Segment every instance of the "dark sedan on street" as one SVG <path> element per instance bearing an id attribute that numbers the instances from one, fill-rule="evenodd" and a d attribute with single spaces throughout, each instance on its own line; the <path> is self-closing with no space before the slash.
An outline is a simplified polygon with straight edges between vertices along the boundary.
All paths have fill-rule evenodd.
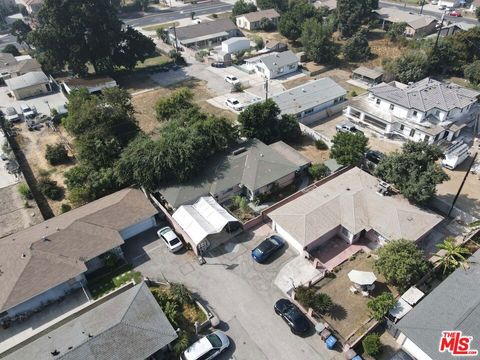
<path id="1" fill-rule="evenodd" d="M 256 262 L 261 263 L 265 261 L 275 252 L 284 246 L 285 241 L 281 237 L 277 235 L 272 235 L 266 239 L 255 248 L 252 251 L 252 257 Z"/>
<path id="2" fill-rule="evenodd" d="M 275 304 L 274 309 L 277 314 L 281 316 L 291 329 L 292 333 L 297 334 L 303 334 L 307 332 L 310 328 L 310 323 L 306 316 L 303 314 L 299 308 L 287 299 L 279 299 Z"/>

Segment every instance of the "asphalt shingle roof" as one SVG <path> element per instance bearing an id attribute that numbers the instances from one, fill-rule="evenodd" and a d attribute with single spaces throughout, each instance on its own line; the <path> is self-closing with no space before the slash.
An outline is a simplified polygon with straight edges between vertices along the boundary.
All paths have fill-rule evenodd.
<path id="1" fill-rule="evenodd" d="M 5 84 L 6 83 L 10 90 L 15 90 L 37 85 L 42 84 L 48 83 L 49 81 L 48 77 L 41 71 L 34 71 L 9 79 L 5 80 Z"/>
<path id="2" fill-rule="evenodd" d="M 261 20 L 264 18 L 270 19 L 278 18 L 280 17 L 279 13 L 274 9 L 265 9 L 267 10 L 262 10 L 248 13 L 241 15 L 237 16 L 240 17 L 244 17 L 250 22 L 256 22 Z"/>
<path id="3" fill-rule="evenodd" d="M 469 259 L 469 269 L 460 268 L 456 270 L 408 313 L 397 325 L 400 330 L 423 351 L 433 359 L 438 360 L 449 360 L 453 358 L 448 352 L 440 353 L 438 347 L 442 331 L 450 331 L 461 330 L 465 336 L 474 336 L 473 346 L 478 350 L 478 337 L 480 333 L 480 293 L 479 289 L 480 279 L 480 251 L 476 251 Z"/>
<path id="4" fill-rule="evenodd" d="M 6 360 L 21 359 L 49 360 L 53 359 L 70 360 L 143 360 L 156 352 L 176 339 L 177 334 L 153 296 L 146 284 L 141 283 L 101 303 L 95 304 L 88 311 L 73 315 L 71 319 L 44 331 L 40 337 L 34 337 L 14 348 L 5 358 Z M 51 355 L 55 350 L 60 353 L 56 356 Z"/>
<path id="5" fill-rule="evenodd" d="M 184 40 L 193 38 L 197 38 L 214 34 L 231 31 L 237 29 L 236 25 L 229 19 L 219 19 L 219 20 L 204 22 L 198 24 L 181 27 L 176 28 L 176 35 L 179 40 Z"/>
<path id="6" fill-rule="evenodd" d="M 371 88 L 370 91 L 375 97 L 381 98 L 409 109 L 416 109 L 425 112 L 436 108 L 445 111 L 449 111 L 455 108 L 463 108 L 477 101 L 480 94 L 480 92 L 462 87 L 455 84 L 444 83 L 430 78 L 426 78 L 403 88 L 397 87 L 391 84 L 382 83 Z"/>

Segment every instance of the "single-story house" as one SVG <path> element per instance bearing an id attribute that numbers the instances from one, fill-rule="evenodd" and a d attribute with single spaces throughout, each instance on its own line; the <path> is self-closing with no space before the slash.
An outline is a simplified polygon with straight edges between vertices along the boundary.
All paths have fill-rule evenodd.
<path id="1" fill-rule="evenodd" d="M 251 45 L 249 39 L 244 37 L 233 37 L 231 38 L 226 40 L 222 42 L 222 52 L 230 54 L 232 54 L 250 49 Z"/>
<path id="2" fill-rule="evenodd" d="M 275 52 L 268 54 L 250 58 L 245 60 L 245 68 L 248 70 L 252 70 L 260 74 L 268 79 L 272 79 L 297 71 L 299 59 L 292 51 L 288 50 L 280 53 Z"/>
<path id="3" fill-rule="evenodd" d="M 457 23 L 452 23 L 442 27 L 439 31 L 441 37 L 451 36 L 459 32 L 466 31 L 476 26 L 475 24 L 464 22 L 455 22 Z M 428 37 L 436 38 L 436 34 L 433 34 Z"/>
<path id="4" fill-rule="evenodd" d="M 215 155 L 205 166 L 203 170 L 189 181 L 157 189 L 166 202 L 174 209 L 178 209 L 182 205 L 195 203 L 200 197 L 211 196 L 220 204 L 226 202 L 236 195 L 243 195 L 252 200 L 256 196 L 269 192 L 275 188 L 281 188 L 291 184 L 304 165 L 295 164 L 273 148 L 256 139 L 252 139 L 233 147 L 227 152 Z M 291 147 L 292 152 L 296 151 Z"/>
<path id="5" fill-rule="evenodd" d="M 107 88 L 112 88 L 117 86 L 117 82 L 109 76 L 100 75 L 96 75 L 85 78 L 79 78 L 73 77 L 62 80 L 62 84 L 67 94 L 70 94 L 73 90 L 77 90 L 82 88 L 86 88 L 90 93 L 98 93 Z"/>
<path id="6" fill-rule="evenodd" d="M 173 44 L 177 40 L 177 45 L 192 48 L 208 48 L 221 43 L 223 41 L 233 37 L 243 36 L 236 25 L 229 19 L 217 19 L 219 20 L 204 22 L 197 24 L 174 28 L 176 29 L 171 28 L 168 30 L 169 42 Z"/>
<path id="7" fill-rule="evenodd" d="M 282 52 L 288 50 L 288 48 L 287 44 L 284 43 L 279 41 L 271 40 L 267 40 L 266 39 L 264 48 L 269 51 L 272 52 Z"/>
<path id="8" fill-rule="evenodd" d="M 346 90 L 330 78 L 327 77 L 309 82 L 298 86 L 271 97 L 274 102 L 276 102 L 282 114 L 288 114 L 295 115 L 301 123 L 307 125 L 313 122 L 330 116 L 343 110 L 346 102 Z"/>
<path id="9" fill-rule="evenodd" d="M 98 257 L 108 252 L 112 252 L 118 256 L 124 256 L 120 247 L 128 239 L 155 226 L 157 210 L 140 190 L 127 188 L 8 236 L 0 239 L 0 267 L 1 271 L 0 282 L 0 321 L 19 313 L 32 310 L 42 306 L 47 301 L 57 299 L 73 289 L 82 287 L 86 281 L 85 275 L 102 267 L 104 262 Z"/>
<path id="10" fill-rule="evenodd" d="M 236 17 L 236 23 L 238 27 L 248 30 L 256 30 L 262 28 L 262 22 L 266 19 L 268 20 L 276 26 L 280 18 L 280 14 L 274 9 L 265 9 L 267 10 L 262 10 L 248 13 L 240 15 Z"/>
<path id="11" fill-rule="evenodd" d="M 141 283 L 101 301 L 97 301 L 44 330 L 39 334 L 28 339 L 3 353 L 3 359 L 8 360 L 29 359 L 44 360 L 59 359 L 72 360 L 76 359 L 89 360 L 145 360 L 177 339 L 178 335 L 145 283 Z"/>
<path id="12" fill-rule="evenodd" d="M 478 337 L 480 333 L 480 293 L 479 289 L 480 277 L 480 251 L 476 251 L 469 259 L 469 269 L 458 268 L 421 301 L 396 324 L 398 331 L 396 335 L 397 341 L 402 345 L 402 349 L 418 360 L 449 360 L 455 357 L 450 351 L 439 352 L 443 331 L 459 331 L 463 336 L 474 337 L 470 343 L 471 349 L 480 350 L 478 344 Z M 456 356 L 465 360 L 467 356 Z"/>
<path id="13" fill-rule="evenodd" d="M 311 164 L 311 160 L 297 151 L 289 145 L 282 141 L 278 141 L 269 145 L 269 146 L 280 154 L 286 159 L 294 164 L 298 167 L 299 171 L 303 171 L 308 169 Z"/>
<path id="14" fill-rule="evenodd" d="M 41 66 L 36 59 L 34 59 L 29 56 L 18 56 L 16 57 L 9 53 L 0 53 L 0 79 L 4 79 L 3 80 L 22 75 L 26 74 L 30 72 L 42 71 Z"/>
<path id="15" fill-rule="evenodd" d="M 382 82 L 383 76 L 383 72 L 375 69 L 371 69 L 363 66 L 360 66 L 352 72 L 352 79 L 360 81 L 364 83 L 369 86 L 377 85 L 378 84 Z"/>
<path id="16" fill-rule="evenodd" d="M 421 15 L 412 13 L 391 7 L 375 9 L 374 12 L 382 23 L 382 28 L 384 28 L 391 23 L 407 23 L 405 35 L 409 37 L 422 37 L 434 33 L 438 22 L 436 18 L 426 15 Z"/>
<path id="17" fill-rule="evenodd" d="M 173 218 L 178 224 L 187 234 L 192 241 L 192 247 L 197 249 L 196 253 L 200 253 L 208 248 L 217 246 L 233 237 L 238 229 L 242 229 L 239 221 L 220 205 L 216 201 L 212 196 L 206 196 L 201 198 L 192 205 L 183 205 L 178 208 L 173 215 Z"/>
<path id="18" fill-rule="evenodd" d="M 15 98 L 17 100 L 19 100 L 50 93 L 52 90 L 49 78 L 41 71 L 35 71 L 9 79 L 6 79 L 5 82 L 10 92 Z"/>
<path id="19" fill-rule="evenodd" d="M 379 183 L 378 179 L 358 168 L 352 168 L 312 190 L 276 209 L 269 213 L 268 217 L 272 220 L 272 228 L 294 248 L 301 253 L 310 253 L 324 243 L 335 237 L 339 237 L 350 244 L 357 242 L 360 238 L 365 237 L 370 240 L 382 244 L 395 239 L 405 239 L 413 241 L 418 241 L 422 239 L 438 224 L 442 221 L 442 217 L 412 205 L 400 195 L 392 196 L 381 196 L 377 191 Z"/>

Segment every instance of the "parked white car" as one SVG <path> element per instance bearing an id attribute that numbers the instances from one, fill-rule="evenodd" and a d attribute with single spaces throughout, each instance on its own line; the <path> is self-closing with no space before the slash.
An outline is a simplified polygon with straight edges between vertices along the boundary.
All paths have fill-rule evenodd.
<path id="1" fill-rule="evenodd" d="M 25 118 L 34 118 L 36 115 L 37 114 L 36 109 L 35 107 L 31 107 L 27 104 L 22 104 L 20 106 L 22 113 Z"/>
<path id="2" fill-rule="evenodd" d="M 175 252 L 178 251 L 183 248 L 183 244 L 179 239 L 173 230 L 168 226 L 166 226 L 157 231 L 157 236 L 164 241 L 168 248 L 171 252 Z"/>
<path id="3" fill-rule="evenodd" d="M 180 358 L 182 360 L 209 360 L 213 359 L 229 347 L 230 343 L 228 336 L 221 331 L 218 330 L 202 338 L 193 344 L 186 350 L 182 354 Z"/>
<path id="4" fill-rule="evenodd" d="M 433 5 L 437 5 L 438 4 L 438 0 L 432 0 L 431 3 Z"/>
<path id="5" fill-rule="evenodd" d="M 226 75 L 224 78 L 225 81 L 233 85 L 241 83 L 240 82 L 240 80 L 236 77 L 232 75 Z"/>
<path id="6" fill-rule="evenodd" d="M 20 121 L 20 119 L 19 115 L 14 107 L 8 107 L 3 111 L 4 113 L 5 120 L 7 120 L 9 122 L 15 122 Z"/>
<path id="7" fill-rule="evenodd" d="M 236 111 L 242 111 L 244 107 L 237 99 L 233 98 L 229 98 L 225 101 L 225 105 L 231 108 Z"/>

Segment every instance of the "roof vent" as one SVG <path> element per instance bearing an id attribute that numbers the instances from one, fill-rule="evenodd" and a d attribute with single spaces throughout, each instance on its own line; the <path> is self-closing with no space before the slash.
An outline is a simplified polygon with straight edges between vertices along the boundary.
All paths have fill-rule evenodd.
<path id="1" fill-rule="evenodd" d="M 24 253 L 22 253 L 21 256 L 22 260 L 24 258 L 26 258 L 26 254 Z"/>
<path id="2" fill-rule="evenodd" d="M 350 191 L 350 187 L 349 189 L 347 186 L 346 191 Z"/>
<path id="3" fill-rule="evenodd" d="M 380 181 L 378 185 L 377 192 L 379 194 L 383 196 L 386 196 L 390 194 L 391 188 L 390 184 L 386 183 L 388 182 Z"/>
<path id="4" fill-rule="evenodd" d="M 302 88 L 301 91 L 305 93 L 306 93 L 306 92 L 305 88 Z"/>
<path id="5" fill-rule="evenodd" d="M 51 352 L 52 356 L 57 356 L 61 353 L 59 351 L 55 349 L 55 350 Z"/>
<path id="6" fill-rule="evenodd" d="M 260 153 L 260 157 L 264 157 L 264 154 L 262 153 Z"/>
<path id="7" fill-rule="evenodd" d="M 232 154 L 234 155 L 238 155 L 246 151 L 247 149 L 244 147 L 240 147 L 242 148 L 239 148 L 233 151 Z"/>
<path id="8" fill-rule="evenodd" d="M 407 218 L 408 221 L 413 221 L 413 217 L 410 216 L 408 217 Z"/>
<path id="9" fill-rule="evenodd" d="M 89 338 L 92 338 L 93 336 L 90 332 L 88 335 Z"/>
<path id="10" fill-rule="evenodd" d="M 56 231 L 60 231 L 60 228 L 58 227 L 57 226 Z"/>

